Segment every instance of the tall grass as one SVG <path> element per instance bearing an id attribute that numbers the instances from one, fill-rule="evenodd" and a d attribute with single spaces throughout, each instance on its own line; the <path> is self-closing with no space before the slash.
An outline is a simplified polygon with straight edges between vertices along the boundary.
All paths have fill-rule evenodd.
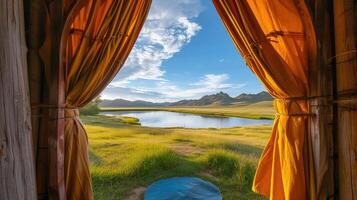
<path id="1" fill-rule="evenodd" d="M 148 145 L 136 152 L 125 164 L 122 168 L 122 173 L 127 176 L 138 177 L 145 176 L 151 173 L 156 173 L 164 170 L 168 170 L 176 166 L 178 162 L 179 158 L 178 158 L 177 154 L 170 149 L 166 147 L 157 145 Z"/>
<path id="2" fill-rule="evenodd" d="M 204 157 L 203 161 L 206 168 L 212 171 L 215 176 L 222 177 L 229 179 L 236 184 L 240 188 L 238 189 L 246 191 L 250 190 L 253 180 L 257 161 L 256 158 L 246 156 L 238 154 L 234 152 L 221 149 L 217 149 L 209 151 Z"/>
<path id="3" fill-rule="evenodd" d="M 111 144 L 107 143 L 107 147 L 97 146 L 102 149 L 96 153 L 98 154 L 93 153 L 96 150 L 90 150 L 90 158 L 92 165 L 92 173 L 100 175 L 105 174 L 117 179 L 131 177 L 141 177 L 161 171 L 170 169 L 176 165 L 178 161 L 178 155 L 173 151 L 169 148 L 165 146 L 156 144 L 144 143 L 120 145 Z M 108 151 L 113 151 L 112 153 Z"/>

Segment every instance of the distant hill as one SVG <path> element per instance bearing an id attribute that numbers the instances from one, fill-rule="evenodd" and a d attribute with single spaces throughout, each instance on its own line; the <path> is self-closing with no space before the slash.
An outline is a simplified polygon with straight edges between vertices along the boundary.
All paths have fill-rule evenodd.
<path id="1" fill-rule="evenodd" d="M 156 103 L 144 101 L 130 101 L 122 99 L 108 100 L 104 100 L 98 105 L 101 107 L 147 107 L 170 106 L 220 106 L 224 105 L 247 104 L 251 104 L 260 102 L 265 101 L 271 101 L 272 97 L 266 92 L 265 91 L 255 94 L 247 94 L 243 93 L 238 96 L 234 98 L 225 93 L 221 92 L 214 94 L 210 95 L 206 95 L 196 100 L 183 100 L 176 102 L 170 103 L 164 102 L 166 103 Z"/>
<path id="2" fill-rule="evenodd" d="M 269 101 L 273 100 L 273 99 L 268 92 L 262 91 L 262 92 L 255 94 L 249 94 L 243 93 L 239 95 L 236 97 L 235 98 L 237 102 L 245 104 L 250 104 L 259 102 L 264 101 Z"/>
<path id="3" fill-rule="evenodd" d="M 184 100 L 173 103 L 169 106 L 199 106 L 218 105 L 229 105 L 234 103 L 235 101 L 235 99 L 231 97 L 227 94 L 222 92 L 220 92 L 216 94 L 203 96 L 203 97 L 197 100 Z"/>

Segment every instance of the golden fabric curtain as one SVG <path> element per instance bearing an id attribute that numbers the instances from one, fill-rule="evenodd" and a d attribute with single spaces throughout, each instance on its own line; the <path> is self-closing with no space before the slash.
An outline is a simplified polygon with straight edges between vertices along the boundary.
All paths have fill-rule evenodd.
<path id="1" fill-rule="evenodd" d="M 74 17 L 69 18 L 70 22 L 65 26 L 61 46 L 61 51 L 64 64 L 65 96 L 66 109 L 65 116 L 65 155 L 64 159 L 65 165 L 65 176 L 67 199 L 77 200 L 82 199 L 88 200 L 93 198 L 87 148 L 87 136 L 78 116 L 78 112 L 77 108 L 81 107 L 88 103 L 99 94 L 114 77 L 121 67 L 129 54 L 136 40 L 145 20 L 151 4 L 151 0 L 113 1 L 115 0 L 107 0 L 105 1 L 83 1 L 74 6 L 70 14 Z"/>
<path id="2" fill-rule="evenodd" d="M 303 0 L 212 0 L 234 43 L 251 69 L 257 76 L 272 96 L 275 97 L 274 106 L 277 112 L 272 131 L 271 137 L 263 152 L 257 169 L 253 186 L 254 191 L 276 200 L 285 199 L 290 200 L 310 199 L 314 194 L 314 188 L 309 188 L 313 178 L 313 170 L 309 155 L 310 149 L 308 139 L 308 120 L 311 116 L 308 102 L 309 92 L 309 70 L 315 66 L 316 50 L 315 34 L 309 13 Z"/>

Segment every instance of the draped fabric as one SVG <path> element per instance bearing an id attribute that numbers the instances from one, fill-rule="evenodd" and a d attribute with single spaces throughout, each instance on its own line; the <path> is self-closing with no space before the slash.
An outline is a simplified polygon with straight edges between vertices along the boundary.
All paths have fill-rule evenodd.
<path id="1" fill-rule="evenodd" d="M 88 200 L 93 198 L 87 148 L 87 136 L 78 116 L 78 108 L 84 106 L 97 96 L 113 78 L 122 66 L 133 46 L 143 25 L 151 4 L 151 0 L 141 0 L 121 1 L 108 0 L 104 1 L 79 1 L 74 5 L 69 18 L 65 26 L 61 46 L 62 59 L 65 72 L 65 99 L 66 105 L 65 120 L 65 174 L 67 198 L 70 200 L 76 200 L 83 199 Z"/>
<path id="2" fill-rule="evenodd" d="M 277 112 L 272 130 L 272 135 L 265 148 L 258 165 L 253 186 L 254 191 L 275 200 L 285 199 L 292 200 L 310 199 L 314 191 L 310 187 L 310 178 L 313 177 L 312 163 L 309 163 L 308 120 L 311 116 L 308 102 L 309 90 L 309 70 L 315 66 L 316 50 L 315 34 L 309 13 L 303 0 L 212 0 L 234 43 L 244 58 L 251 70 L 255 73 L 274 99 L 274 106 Z"/>

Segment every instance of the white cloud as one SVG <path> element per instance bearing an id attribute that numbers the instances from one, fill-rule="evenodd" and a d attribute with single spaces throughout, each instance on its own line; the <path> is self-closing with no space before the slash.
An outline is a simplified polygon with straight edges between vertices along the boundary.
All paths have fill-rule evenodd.
<path id="1" fill-rule="evenodd" d="M 222 63 L 223 62 L 226 60 L 223 58 L 218 60 L 218 61 Z"/>
<path id="2" fill-rule="evenodd" d="M 151 87 L 126 87 L 120 86 L 107 88 L 107 92 L 103 94 L 102 98 L 106 99 L 110 99 L 121 98 L 131 100 L 144 100 L 156 102 L 171 102 L 180 100 L 185 99 L 196 99 L 201 97 L 204 95 L 215 93 L 220 91 L 224 91 L 235 88 L 236 89 L 243 87 L 246 84 L 233 84 L 227 83 L 230 77 L 226 74 L 207 74 L 204 76 L 195 83 L 186 85 L 180 87 L 166 80 L 159 81 L 155 81 L 155 86 Z"/>
<path id="3" fill-rule="evenodd" d="M 165 72 L 161 67 L 163 61 L 168 59 L 181 50 L 184 45 L 190 42 L 191 38 L 197 34 L 201 28 L 200 25 L 192 21 L 193 18 L 198 17 L 203 8 L 201 4 L 200 0 L 182 0 L 178 1 L 158 0 L 153 0 L 153 2 L 149 14 L 137 41 L 123 67 L 118 74 L 111 86 L 122 86 L 128 84 L 130 81 L 140 79 L 157 80 L 161 80 L 165 73 Z"/>
<path id="4" fill-rule="evenodd" d="M 233 86 L 232 84 L 225 83 L 229 78 L 230 77 L 226 74 L 217 74 L 219 75 L 213 74 L 206 74 L 203 79 L 201 79 L 198 83 L 192 84 L 195 85 L 205 87 L 212 89 L 222 89 L 229 88 Z"/>

